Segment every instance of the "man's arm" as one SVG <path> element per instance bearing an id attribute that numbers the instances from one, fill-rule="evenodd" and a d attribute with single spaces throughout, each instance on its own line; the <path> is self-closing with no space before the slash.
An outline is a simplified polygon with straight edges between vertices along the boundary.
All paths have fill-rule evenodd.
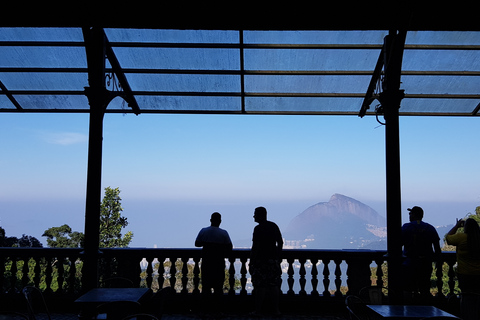
<path id="1" fill-rule="evenodd" d="M 195 241 L 195 246 L 198 247 L 203 247 L 204 243 L 202 239 L 203 238 L 202 235 L 202 230 L 204 229 L 202 229 L 197 236 L 196 240 Z"/>
<path id="2" fill-rule="evenodd" d="M 434 241 L 433 245 L 434 247 L 434 251 L 435 255 L 439 256 L 441 253 L 441 248 L 439 242 L 440 241 Z"/>

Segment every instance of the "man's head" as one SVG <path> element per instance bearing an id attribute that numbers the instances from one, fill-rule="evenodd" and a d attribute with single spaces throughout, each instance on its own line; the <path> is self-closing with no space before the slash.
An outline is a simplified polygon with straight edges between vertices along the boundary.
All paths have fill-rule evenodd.
<path id="1" fill-rule="evenodd" d="M 212 226 L 216 226 L 216 227 L 220 226 L 221 222 L 221 214 L 217 212 L 213 212 L 215 213 L 212 213 L 210 221 Z"/>
<path id="2" fill-rule="evenodd" d="M 411 208 L 408 208 L 410 221 L 414 221 L 421 220 L 423 219 L 424 213 L 422 208 L 418 206 L 415 206 Z"/>
<path id="3" fill-rule="evenodd" d="M 267 217 L 267 212 L 266 208 L 262 207 L 256 207 L 254 213 L 254 221 L 259 223 L 265 221 L 266 221 Z"/>

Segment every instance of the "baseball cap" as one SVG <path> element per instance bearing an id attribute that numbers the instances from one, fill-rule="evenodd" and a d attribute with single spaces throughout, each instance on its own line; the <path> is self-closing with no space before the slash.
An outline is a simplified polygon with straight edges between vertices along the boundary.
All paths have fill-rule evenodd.
<path id="1" fill-rule="evenodd" d="M 416 214 L 422 216 L 423 216 L 424 213 L 422 208 L 418 206 L 415 206 L 411 208 L 406 209 L 411 213 Z"/>

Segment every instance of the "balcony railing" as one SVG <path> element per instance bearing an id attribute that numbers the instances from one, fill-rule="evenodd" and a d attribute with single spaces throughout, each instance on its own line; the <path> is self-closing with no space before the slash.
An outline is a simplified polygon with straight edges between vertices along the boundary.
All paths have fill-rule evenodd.
<path id="1" fill-rule="evenodd" d="M 325 300 L 330 299 L 343 298 L 347 293 L 358 293 L 359 288 L 370 285 L 387 286 L 385 251 L 357 250 L 298 250 L 288 249 L 283 251 L 283 271 L 282 296 L 287 299 L 295 297 L 311 297 Z M 136 248 L 116 249 L 101 249 L 99 263 L 100 287 L 103 280 L 112 277 L 124 277 L 134 281 L 134 286 L 151 288 L 154 292 L 169 286 L 174 288 L 175 296 L 181 298 L 189 297 L 195 300 L 201 290 L 201 278 L 200 273 L 201 249 L 140 249 Z M 82 293 L 82 249 L 30 248 L 0 248 L 0 286 L 3 297 L 16 296 L 25 285 L 34 285 L 41 288 L 47 296 L 58 298 L 68 298 L 72 301 Z M 250 249 L 234 249 L 226 261 L 226 276 L 225 289 L 226 295 L 236 299 L 249 295 L 252 290 L 248 268 Z M 437 268 L 432 275 L 433 282 L 432 294 L 439 299 L 443 299 L 453 294 L 455 286 L 455 275 L 453 267 L 456 261 L 454 252 L 444 252 L 441 257 L 443 264 L 442 268 Z"/>

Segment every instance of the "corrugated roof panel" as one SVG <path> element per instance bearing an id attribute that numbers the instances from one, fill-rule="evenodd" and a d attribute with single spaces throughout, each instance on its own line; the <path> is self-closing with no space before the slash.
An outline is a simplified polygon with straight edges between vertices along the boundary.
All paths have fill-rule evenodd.
<path id="1" fill-rule="evenodd" d="M 245 108 L 247 112 L 258 113 L 286 113 L 325 114 L 358 114 L 358 106 L 362 104 L 363 98 L 324 97 L 247 97 L 245 100 Z"/>
<path id="2" fill-rule="evenodd" d="M 42 72 L 28 72 L 0 72 L 0 78 L 1 80 L 9 90 L 36 90 L 40 91 L 47 90 L 45 91 L 58 90 L 76 90 L 83 91 L 84 87 L 88 86 L 88 78 L 87 73 L 82 73 Z"/>
<path id="3" fill-rule="evenodd" d="M 309 44 L 317 45 L 321 44 L 326 45 L 330 45 L 334 44 L 339 45 L 354 44 L 367 45 L 382 45 L 384 37 L 388 34 L 388 31 L 379 31 L 341 30 L 337 31 L 333 30 L 310 30 L 278 31 L 280 30 L 264 31 L 246 30 L 244 33 L 244 42 L 247 44 L 286 44 L 290 45 Z"/>
<path id="4" fill-rule="evenodd" d="M 239 92 L 240 86 L 240 75 L 214 75 L 210 74 L 206 75 L 198 74 L 145 74 L 131 73 L 127 75 L 132 90 L 137 91 L 148 91 L 152 92 L 156 91 L 165 92 L 197 92 L 201 93 L 208 92 Z"/>
<path id="5" fill-rule="evenodd" d="M 56 94 L 40 95 L 33 94 L 29 95 L 17 95 L 16 99 L 18 102 L 24 109 L 33 111 L 38 110 L 51 111 L 60 112 L 61 110 L 68 111 L 81 109 L 88 108 L 88 101 L 86 95 L 66 95 Z"/>
<path id="6" fill-rule="evenodd" d="M 403 99 L 399 114 L 418 115 L 471 115 L 472 111 L 475 109 L 479 102 L 479 100 L 455 99 L 447 99 L 443 98 L 433 99 L 420 99 Z"/>
<path id="7" fill-rule="evenodd" d="M 354 114 L 359 111 L 384 41 L 388 31 L 272 31 L 106 29 L 107 38 L 141 109 L 150 112 L 228 112 Z M 88 84 L 87 64 L 82 28 L 0 28 L 0 81 L 25 110 L 74 110 L 88 112 L 89 106 L 83 90 Z M 471 114 L 480 101 L 480 32 L 442 32 L 421 31 L 407 33 L 403 64 L 402 87 L 406 95 L 400 110 L 401 114 Z M 121 99 L 115 99 L 107 111 L 130 110 Z M 2 91 L 0 109 L 12 110 L 12 104 Z M 111 80 L 107 89 L 121 90 L 117 83 Z M 375 101 L 369 111 L 374 111 Z"/>
<path id="8" fill-rule="evenodd" d="M 239 43 L 240 33 L 238 30 L 180 30 L 158 29 L 120 29 L 106 28 L 105 32 L 110 42 L 130 42 L 153 43 L 230 43 L 228 44 Z"/>
<path id="9" fill-rule="evenodd" d="M 238 49 L 204 48 L 146 48 L 116 47 L 114 51 L 122 68 L 157 69 L 171 69 L 194 70 L 240 70 L 240 59 Z"/>
<path id="10" fill-rule="evenodd" d="M 303 94 L 312 93 L 351 93 L 364 94 L 369 83 L 371 76 L 365 75 L 277 75 L 274 74 L 270 75 L 245 75 L 245 91 L 249 93 L 259 93 L 263 92 L 270 93 L 288 93 L 286 94 L 299 93 Z"/>
<path id="11" fill-rule="evenodd" d="M 0 41 L 35 41 L 39 42 L 46 41 L 63 42 L 68 41 L 83 42 L 83 36 L 81 28 L 44 28 L 40 27 L 36 28 L 30 27 L 17 27 L 13 28 L 5 27 L 0 29 Z"/>
<path id="12" fill-rule="evenodd" d="M 229 112 L 240 113 L 241 111 L 241 97 L 209 96 L 193 96 L 151 95 L 141 95 L 136 97 L 138 103 L 143 111 L 150 112 L 197 112 L 201 111 L 208 112 L 218 112 L 222 113 L 224 112 L 231 113 Z"/>

